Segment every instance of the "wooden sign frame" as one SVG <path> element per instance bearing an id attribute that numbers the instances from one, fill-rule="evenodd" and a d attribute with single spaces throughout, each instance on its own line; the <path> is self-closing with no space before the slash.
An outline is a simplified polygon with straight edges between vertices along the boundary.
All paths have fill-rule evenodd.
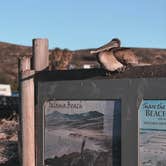
<path id="1" fill-rule="evenodd" d="M 102 100 L 121 99 L 121 166 L 131 166 L 135 165 L 140 166 L 139 153 L 139 116 L 138 109 L 142 100 L 145 99 L 166 99 L 166 94 L 164 93 L 166 90 L 165 83 L 166 85 L 166 78 L 159 78 L 155 79 L 151 78 L 139 79 L 117 79 L 113 80 L 103 77 L 97 78 L 90 74 L 88 79 L 83 77 L 85 71 L 84 71 L 57 72 L 52 72 L 50 73 L 46 72 L 40 73 L 37 83 L 37 98 L 36 121 L 38 122 L 36 126 L 36 144 L 37 152 L 36 156 L 38 161 L 37 166 L 44 166 L 44 113 L 42 107 L 45 101 L 52 100 L 52 99 L 61 100 Z M 74 80 L 72 78 L 76 73 L 82 77 L 82 79 Z M 67 80 L 65 79 L 67 74 L 68 77 Z M 86 76 L 89 71 L 86 71 Z M 130 159 L 132 155 L 132 160 Z"/>

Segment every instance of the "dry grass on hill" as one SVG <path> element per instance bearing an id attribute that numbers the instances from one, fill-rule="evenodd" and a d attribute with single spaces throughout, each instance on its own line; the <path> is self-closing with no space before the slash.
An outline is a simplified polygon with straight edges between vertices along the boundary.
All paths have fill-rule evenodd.
<path id="1" fill-rule="evenodd" d="M 25 46 L 13 44 L 2 42 L 0 42 L 0 83 L 7 83 L 12 85 L 12 90 L 17 90 L 17 84 L 18 76 L 17 78 L 18 68 L 18 57 L 27 56 L 31 56 L 32 54 L 32 47 L 30 46 Z M 72 51 L 67 49 L 62 49 L 57 48 L 50 50 L 50 59 L 51 69 L 60 69 L 65 70 L 69 68 L 69 64 L 71 68 L 83 68 L 84 63 L 85 64 L 89 64 L 93 67 L 99 67 L 99 65 L 96 60 L 96 57 L 90 54 L 91 49 L 84 49 L 76 50 Z M 166 49 L 143 48 L 142 48 L 130 48 L 139 59 L 139 62 L 147 64 L 157 65 L 160 64 L 166 64 Z"/>

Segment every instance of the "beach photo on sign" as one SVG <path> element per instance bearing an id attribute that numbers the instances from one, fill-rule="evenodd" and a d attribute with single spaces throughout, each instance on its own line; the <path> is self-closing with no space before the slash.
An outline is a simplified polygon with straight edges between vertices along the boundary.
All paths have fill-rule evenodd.
<path id="1" fill-rule="evenodd" d="M 120 100 L 101 101 L 87 100 L 89 101 L 81 100 L 82 101 L 76 100 L 69 101 L 61 100 L 52 100 L 44 103 L 43 108 L 45 112 L 45 164 L 51 166 L 55 165 L 62 166 L 108 166 L 113 165 L 113 162 L 117 161 L 118 166 L 120 166 L 120 156 L 121 152 L 120 137 L 121 131 L 120 114 Z M 115 146 L 116 152 L 113 149 Z"/>

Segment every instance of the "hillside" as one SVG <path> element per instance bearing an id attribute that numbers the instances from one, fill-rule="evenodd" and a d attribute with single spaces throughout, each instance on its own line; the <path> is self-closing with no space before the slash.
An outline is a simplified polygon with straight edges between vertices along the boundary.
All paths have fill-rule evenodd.
<path id="1" fill-rule="evenodd" d="M 63 128 L 69 128 L 86 129 L 90 129 L 94 130 L 101 129 L 103 126 L 103 116 L 105 115 L 97 111 L 91 111 L 83 113 L 77 114 L 64 114 L 57 111 L 54 111 L 54 112 L 46 116 L 46 123 L 48 128 L 52 128 L 54 129 L 60 127 L 58 126 L 63 126 Z"/>
<path id="2" fill-rule="evenodd" d="M 8 43 L 0 42 L 0 83 L 8 83 L 12 84 L 12 89 L 16 89 L 17 87 L 17 81 L 18 63 L 18 57 L 19 57 L 33 53 L 32 52 L 31 47 L 23 46 L 21 46 L 13 44 Z"/>
<path id="3" fill-rule="evenodd" d="M 12 85 L 12 89 L 15 90 L 17 89 L 17 82 L 18 62 L 18 57 L 29 55 L 32 55 L 32 47 L 28 46 L 17 45 L 3 42 L 0 42 L 0 83 L 9 83 Z M 93 67 L 99 67 L 99 65 L 96 61 L 95 56 L 89 54 L 91 49 L 84 49 L 71 51 L 69 50 L 63 50 L 59 49 L 57 50 L 64 54 L 62 54 L 64 58 L 62 58 L 62 61 L 65 61 L 65 57 L 70 60 L 70 67 L 73 68 L 83 68 L 84 63 L 85 64 L 89 64 Z M 159 64 L 166 64 L 166 49 L 143 48 L 142 48 L 131 48 L 132 51 L 139 57 L 139 61 L 144 64 L 145 62 L 145 64 L 149 63 L 154 65 Z M 50 50 L 50 55 L 52 54 L 53 50 Z M 64 69 L 62 66 L 62 68 L 59 69 Z M 59 64 L 59 61 L 58 63 L 55 64 Z M 72 58 L 68 58 L 68 57 L 70 57 Z M 63 66 L 63 62 L 62 65 Z"/>

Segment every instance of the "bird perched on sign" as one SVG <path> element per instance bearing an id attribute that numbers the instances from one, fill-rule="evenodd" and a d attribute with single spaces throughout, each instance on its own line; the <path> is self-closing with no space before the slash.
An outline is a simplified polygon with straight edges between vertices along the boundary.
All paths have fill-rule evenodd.
<path id="1" fill-rule="evenodd" d="M 119 71 L 123 70 L 124 66 L 121 62 L 119 62 L 113 54 L 113 52 L 111 50 L 114 48 L 119 48 L 121 43 L 120 44 L 120 40 L 116 38 L 113 39 L 108 43 L 103 46 L 89 52 L 92 54 L 97 54 L 97 59 L 101 66 L 101 67 L 106 69 L 107 70 L 111 72 L 116 71 L 116 70 Z"/>
<path id="2" fill-rule="evenodd" d="M 89 52 L 92 54 L 97 54 L 97 59 L 100 64 L 102 68 L 106 69 L 108 72 L 112 72 L 116 71 L 121 72 L 125 70 L 127 65 L 136 66 L 138 63 L 138 59 L 136 55 L 129 49 L 125 49 L 120 47 L 121 43 L 119 39 L 115 38 L 108 43 L 103 46 Z"/>

